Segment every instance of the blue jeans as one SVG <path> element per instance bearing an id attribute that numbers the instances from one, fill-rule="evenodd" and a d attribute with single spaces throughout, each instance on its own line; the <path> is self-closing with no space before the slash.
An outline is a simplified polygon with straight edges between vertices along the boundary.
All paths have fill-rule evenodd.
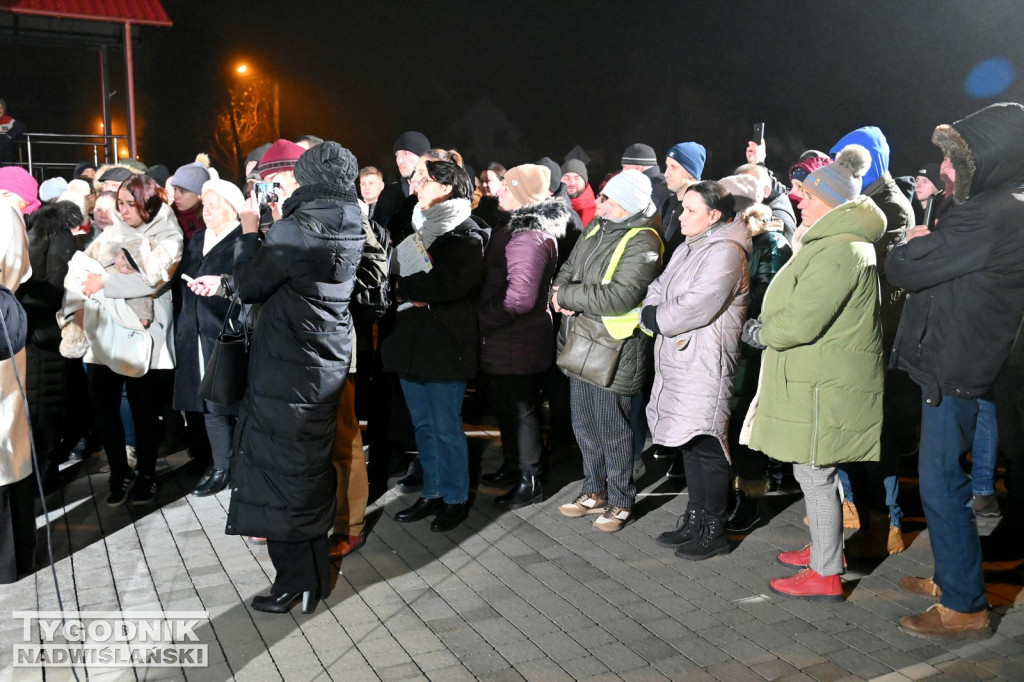
<path id="1" fill-rule="evenodd" d="M 426 381 L 404 377 L 400 380 L 415 432 L 415 437 L 424 478 L 423 499 L 443 498 L 446 504 L 458 504 L 468 501 L 469 478 L 468 465 L 468 448 L 462 421 L 462 406 L 466 385 L 464 381 L 444 382 Z"/>
<path id="2" fill-rule="evenodd" d="M 971 471 L 973 495 L 993 495 L 995 491 L 994 485 L 998 439 L 998 429 L 996 419 L 996 408 L 994 402 L 978 398 L 978 411 L 977 422 L 972 447 L 972 466 Z"/>
<path id="3" fill-rule="evenodd" d="M 903 514 L 902 509 L 898 501 L 899 487 L 899 476 L 894 473 L 887 473 L 882 480 L 885 492 L 885 504 L 888 509 L 891 527 L 901 528 Z M 839 467 L 838 477 L 843 489 L 844 498 L 851 503 L 855 503 L 853 488 L 848 471 Z M 883 467 L 882 471 L 887 471 L 885 464 L 896 465 L 895 461 L 873 464 L 877 467 Z M 865 484 L 876 485 L 878 481 L 869 476 Z M 887 457 L 887 454 L 882 454 L 883 460 Z M 894 460 L 895 454 L 890 457 Z"/>
<path id="4" fill-rule="evenodd" d="M 973 505 L 971 479 L 960 464 L 960 456 L 971 446 L 978 418 L 979 400 L 943 396 L 938 407 L 922 402 L 922 413 L 919 470 L 920 494 L 928 526 L 934 558 L 934 579 L 942 591 L 941 603 L 948 608 L 963 613 L 974 613 L 988 608 L 982 570 L 981 548 Z"/>

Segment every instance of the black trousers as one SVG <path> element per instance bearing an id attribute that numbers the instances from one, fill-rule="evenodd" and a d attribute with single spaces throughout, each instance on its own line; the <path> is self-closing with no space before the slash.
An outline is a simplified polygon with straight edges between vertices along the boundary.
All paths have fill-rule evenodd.
<path id="1" fill-rule="evenodd" d="M 236 415 L 228 415 L 207 413 L 203 415 L 205 430 L 212 453 L 212 464 L 215 469 L 229 469 L 231 457 L 233 453 L 233 439 L 234 427 L 237 420 Z"/>
<path id="2" fill-rule="evenodd" d="M 539 393 L 546 373 L 523 375 L 500 375 L 482 374 L 481 380 L 500 430 L 503 453 L 505 460 L 517 466 L 521 472 L 538 475 L 541 453 L 541 437 L 538 411 Z"/>
<path id="3" fill-rule="evenodd" d="M 34 494 L 36 490 L 36 479 L 33 474 L 12 484 L 0 486 L 0 584 L 10 584 L 16 582 L 18 578 L 32 572 L 35 567 L 36 533 L 34 509 Z"/>
<path id="4" fill-rule="evenodd" d="M 162 370 L 150 369 L 145 375 L 135 378 L 122 376 L 103 365 L 89 364 L 87 368 L 89 390 L 98 432 L 110 466 L 110 481 L 124 479 L 130 475 L 125 449 L 124 429 L 120 416 L 120 408 L 122 389 L 126 391 L 136 431 L 136 451 L 138 473 L 142 476 L 154 477 L 157 454 L 164 432 L 162 416 L 172 394 L 173 384 L 173 370 Z"/>
<path id="5" fill-rule="evenodd" d="M 277 541 L 268 539 L 267 546 L 268 552 L 276 571 L 276 575 L 272 590 L 272 594 L 291 593 L 309 591 L 317 591 L 320 597 L 324 598 L 329 595 L 331 579 L 328 537 L 326 533 L 315 540 L 297 542 Z"/>
<path id="6" fill-rule="evenodd" d="M 690 505 L 697 509 L 704 509 L 708 516 L 714 517 L 724 522 L 727 515 L 729 482 L 729 465 L 720 442 L 715 436 L 702 435 L 695 438 L 683 447 L 682 453 Z"/>

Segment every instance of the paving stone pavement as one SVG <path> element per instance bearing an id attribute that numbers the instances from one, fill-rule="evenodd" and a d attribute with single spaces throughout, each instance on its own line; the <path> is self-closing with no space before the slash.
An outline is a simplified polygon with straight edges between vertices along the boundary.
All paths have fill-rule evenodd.
<path id="1" fill-rule="evenodd" d="M 592 530 L 592 518 L 570 519 L 557 514 L 557 506 L 576 496 L 580 483 L 571 476 L 541 504 L 513 512 L 498 513 L 490 501 L 502 491 L 480 488 L 467 523 L 450 533 L 430 533 L 427 521 L 398 525 L 391 517 L 415 498 L 389 492 L 372 511 L 372 531 L 364 548 L 342 561 L 334 592 L 311 614 L 269 615 L 249 609 L 251 597 L 268 591 L 274 571 L 265 549 L 223 532 L 230 492 L 199 500 L 186 495 L 194 481 L 182 472 L 183 453 L 167 458 L 158 502 L 141 508 L 104 506 L 105 481 L 96 458 L 50 502 L 55 569 L 65 610 L 144 610 L 209 611 L 209 619 L 195 631 L 210 650 L 206 668 L 79 669 L 80 680 L 342 680 L 788 680 L 841 680 L 1024 679 L 1024 616 L 1020 565 L 987 565 L 995 635 L 974 643 L 934 643 L 899 632 L 898 617 L 924 610 L 931 601 L 899 591 L 899 577 L 931 575 L 928 531 L 908 534 L 912 544 L 905 552 L 870 566 L 853 566 L 844 577 L 847 601 L 835 604 L 788 599 L 769 593 L 767 579 L 788 574 L 774 555 L 807 544 L 802 502 L 795 496 L 766 498 L 771 521 L 742 539 L 730 555 L 701 562 L 682 561 L 652 538 L 675 523 L 687 503 L 668 479 L 648 475 L 639 518 L 616 534 Z M 45 568 L 15 584 L 1 587 L 0 680 L 71 680 L 70 669 L 13 668 L 12 646 L 22 641 L 22 624 L 12 612 L 58 609 L 52 571 Z M 501 454 L 493 440 L 480 443 L 484 470 L 495 468 Z M 983 534 L 995 524 L 983 519 Z"/>

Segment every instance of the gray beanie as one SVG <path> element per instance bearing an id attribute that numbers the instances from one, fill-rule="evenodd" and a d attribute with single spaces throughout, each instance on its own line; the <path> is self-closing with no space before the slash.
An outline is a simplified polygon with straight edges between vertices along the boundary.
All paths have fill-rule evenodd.
<path id="1" fill-rule="evenodd" d="M 44 203 L 52 201 L 58 198 L 64 191 L 68 189 L 68 183 L 65 178 L 59 176 L 46 179 L 39 187 L 39 199 Z"/>
<path id="2" fill-rule="evenodd" d="M 651 146 L 641 143 L 634 143 L 626 148 L 621 159 L 621 165 L 628 165 L 655 166 L 658 162 L 655 152 Z"/>
<path id="3" fill-rule="evenodd" d="M 649 178 L 641 172 L 636 170 L 627 170 L 621 172 L 609 180 L 603 189 L 602 194 L 614 201 L 631 215 L 643 212 L 647 213 L 652 204 L 651 200 L 652 186 Z"/>
<path id="4" fill-rule="evenodd" d="M 583 179 L 584 183 L 589 183 L 588 171 L 584 163 L 578 159 L 568 159 L 561 167 L 561 175 L 564 175 L 568 173 L 575 173 Z"/>
<path id="5" fill-rule="evenodd" d="M 357 159 L 351 151 L 336 142 L 328 141 L 313 147 L 303 153 L 296 163 L 294 172 L 296 181 L 303 186 L 323 184 L 345 187 L 352 186 L 359 171 Z"/>
<path id="6" fill-rule="evenodd" d="M 179 188 L 197 195 L 201 195 L 204 183 L 212 179 L 208 170 L 202 163 L 194 162 L 178 168 L 175 172 L 171 180 L 171 186 Z"/>
<path id="7" fill-rule="evenodd" d="M 861 193 L 863 175 L 871 163 L 870 153 L 862 145 L 852 144 L 843 148 L 837 155 L 833 163 L 819 168 L 807 176 L 803 182 L 802 189 L 811 193 L 832 208 L 853 200 Z"/>

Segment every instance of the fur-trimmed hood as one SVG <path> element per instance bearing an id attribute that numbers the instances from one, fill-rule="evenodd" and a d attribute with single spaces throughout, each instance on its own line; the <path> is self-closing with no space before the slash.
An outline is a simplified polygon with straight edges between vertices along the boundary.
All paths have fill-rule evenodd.
<path id="1" fill-rule="evenodd" d="M 548 199 L 539 203 L 517 209 L 510 214 L 508 228 L 513 234 L 528 231 L 541 231 L 553 235 L 556 239 L 565 236 L 567 225 L 573 213 L 572 209 L 559 199 Z"/>
<path id="2" fill-rule="evenodd" d="M 976 112 L 952 124 L 939 125 L 933 133 L 932 141 L 951 162 L 956 173 L 953 199 L 958 204 L 963 203 L 976 194 L 1005 184 L 1024 180 L 1024 105 L 1016 103 L 996 103 Z"/>

